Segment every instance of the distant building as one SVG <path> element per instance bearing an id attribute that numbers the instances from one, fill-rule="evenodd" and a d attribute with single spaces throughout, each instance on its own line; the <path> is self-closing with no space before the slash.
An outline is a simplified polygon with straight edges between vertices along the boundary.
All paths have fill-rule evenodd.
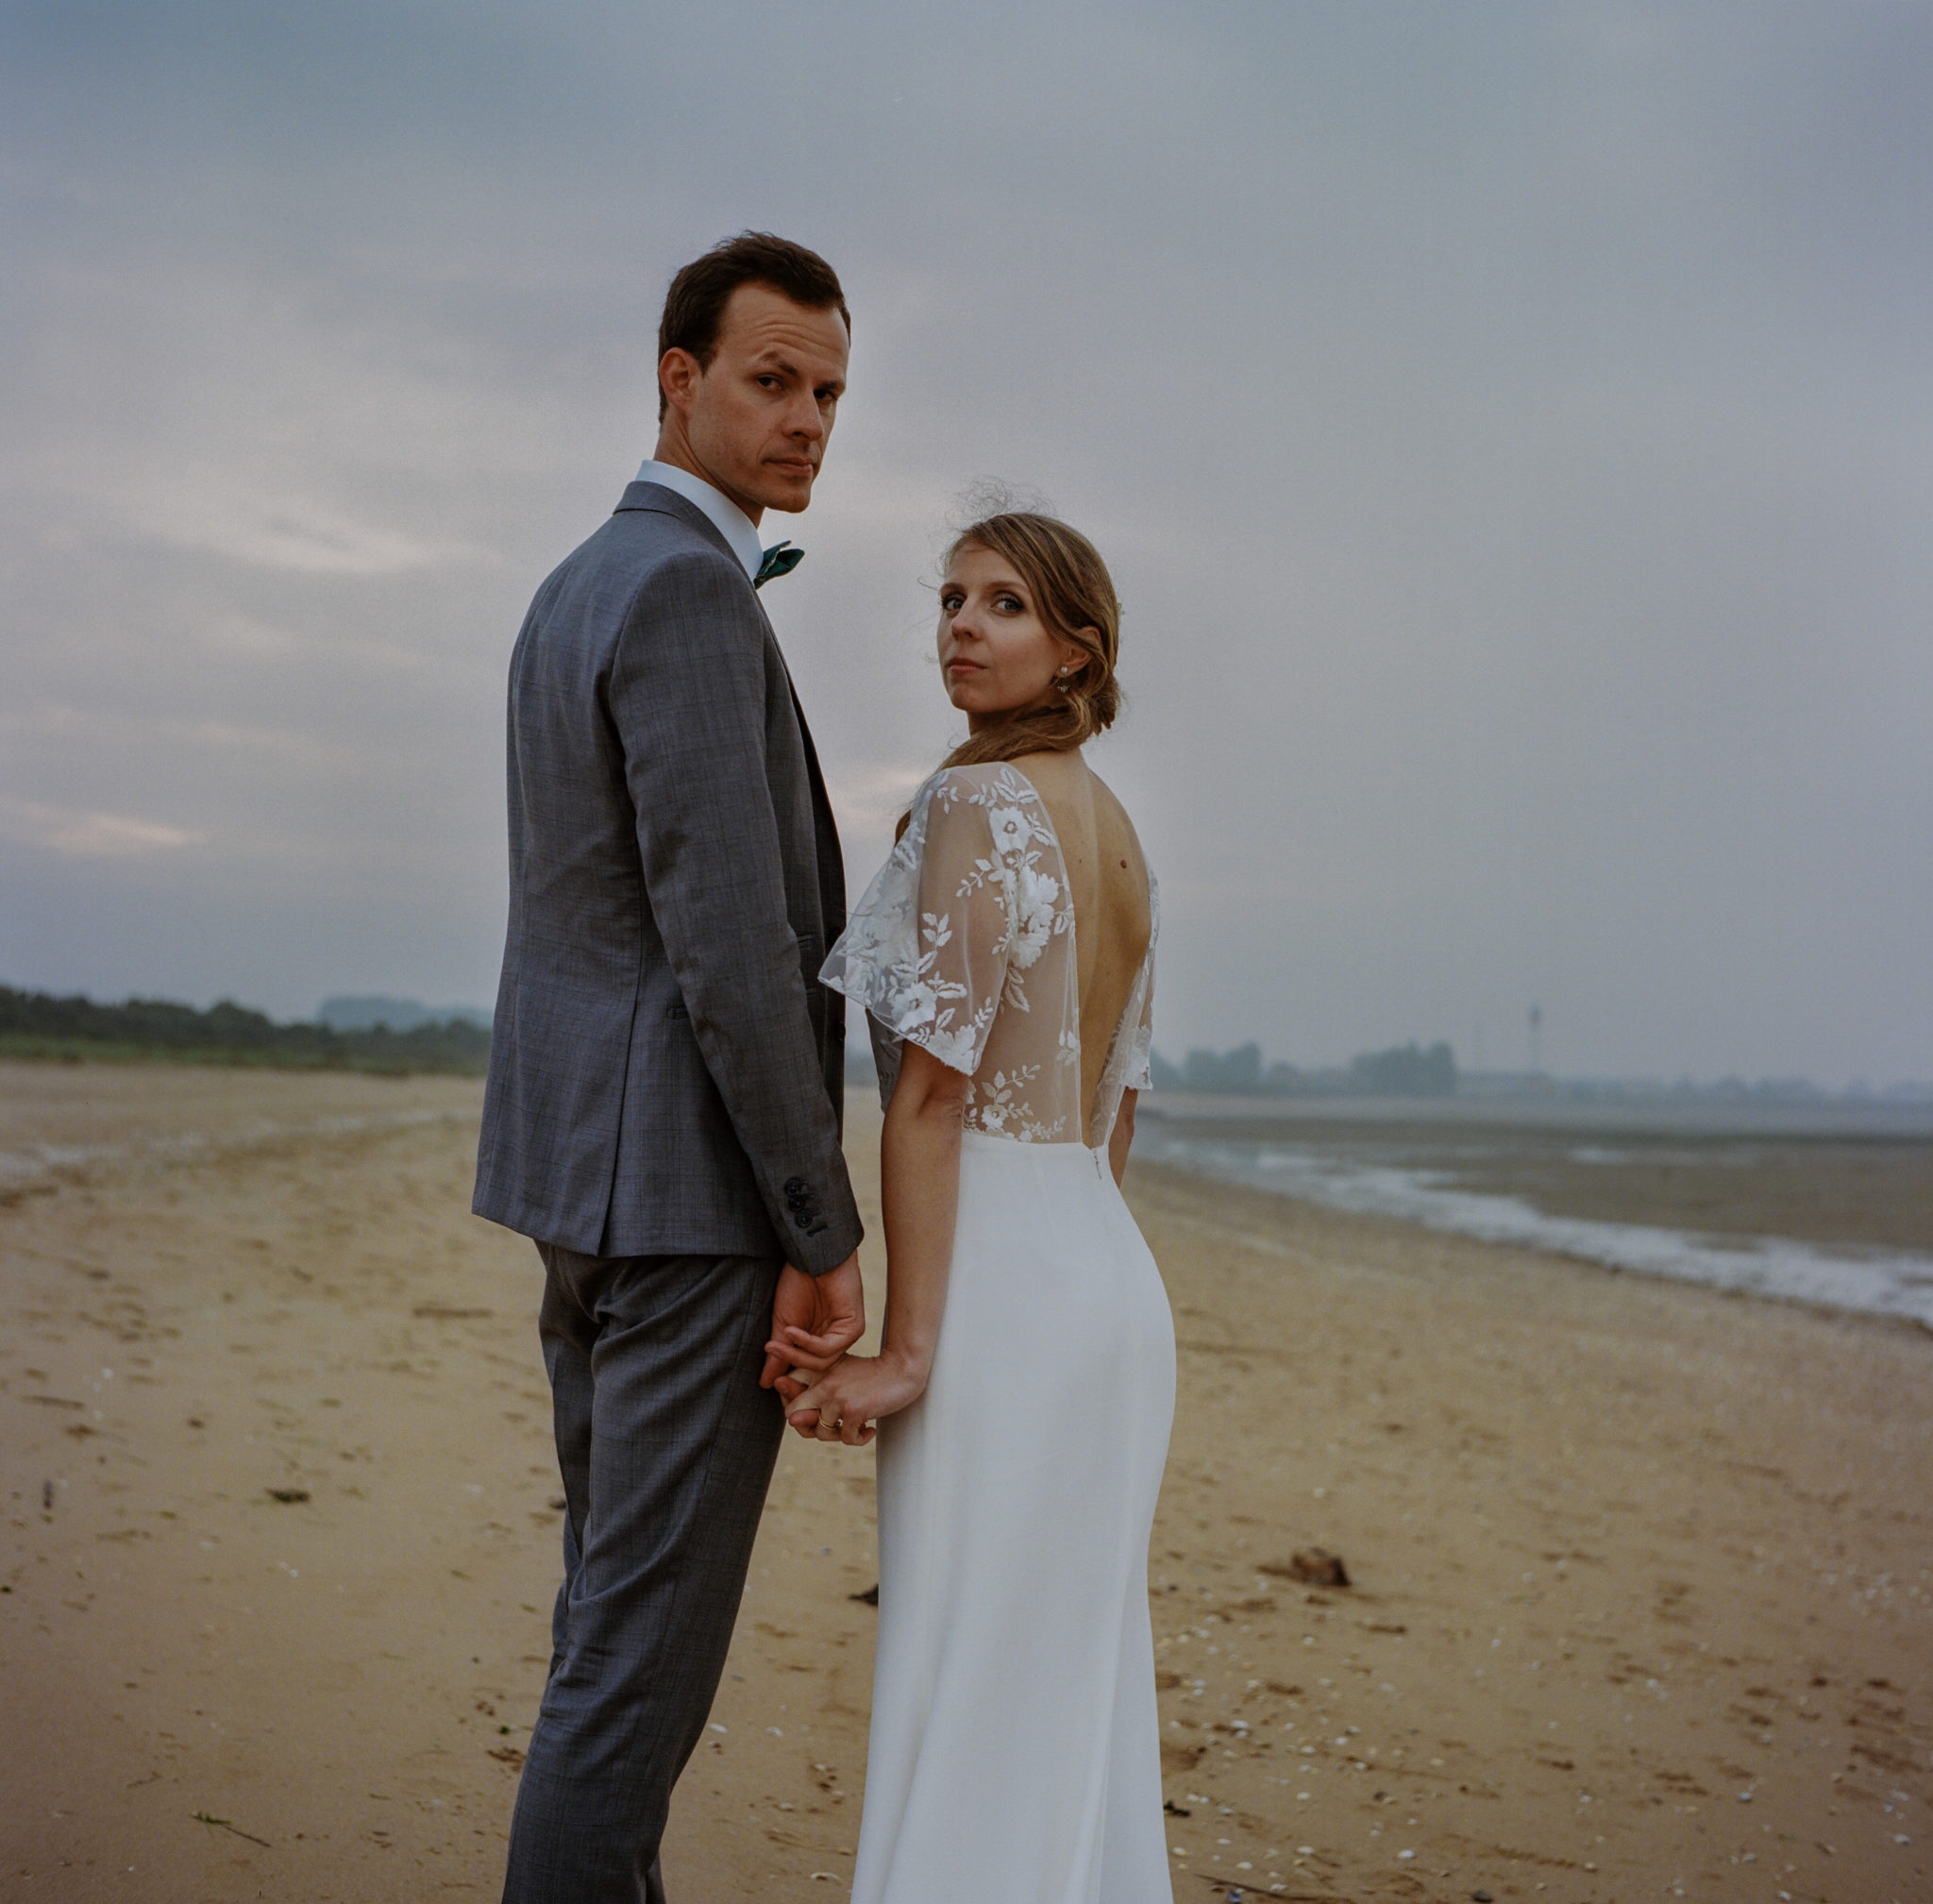
<path id="1" fill-rule="evenodd" d="M 1303 1071 L 1283 1060 L 1264 1067 L 1261 1050 L 1253 1041 L 1220 1053 L 1205 1048 L 1191 1049 L 1179 1068 L 1156 1052 L 1150 1062 L 1152 1088 L 1207 1095 L 1280 1096 L 1367 1096 L 1443 1097 L 1456 1094 L 1459 1075 L 1451 1045 L 1440 1040 L 1425 1048 L 1414 1042 L 1355 1056 L 1348 1067 Z"/>

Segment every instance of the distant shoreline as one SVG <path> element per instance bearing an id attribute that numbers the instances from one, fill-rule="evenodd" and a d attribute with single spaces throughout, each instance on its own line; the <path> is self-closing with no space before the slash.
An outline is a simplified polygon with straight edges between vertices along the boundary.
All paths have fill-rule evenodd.
<path id="1" fill-rule="evenodd" d="M 1534 1107 L 1390 1103 L 1301 1107 L 1161 1098 L 1150 1105 L 1137 1134 L 1136 1159 L 1302 1202 L 1504 1246 L 1524 1247 L 1623 1271 L 1933 1326 L 1933 1120 L 1833 1105 L 1834 1117 L 1713 1117 L 1710 1106 L 1640 1123 L 1629 1106 L 1556 1106 L 1557 1116 L 1524 1115 Z"/>
<path id="2" fill-rule="evenodd" d="M 1681 1102 L 1669 1099 L 1607 1101 L 1557 1097 L 1441 1097 L 1245 1096 L 1161 1091 L 1140 1094 L 1138 1115 L 1189 1124 L 1228 1126 L 1217 1135 L 1271 1136 L 1286 1125 L 1471 1126 L 1540 1132 L 1569 1131 L 1607 1136 L 1709 1137 L 1933 1139 L 1933 1103 L 1836 1099 L 1810 1104 Z"/>
<path id="3" fill-rule="evenodd" d="M 133 997 L 117 1003 L 99 1003 L 82 994 L 60 996 L 0 985 L 0 1056 L 41 1062 L 183 1063 L 258 1069 L 337 1070 L 386 1074 L 434 1073 L 480 1076 L 487 1068 L 491 1030 L 472 1014 L 419 1019 L 394 1030 L 387 1022 L 334 1023 L 321 1019 L 277 1022 L 264 1013 L 226 999 L 204 1010 L 176 1001 Z M 402 1012 L 420 1011 L 411 1001 L 339 999 L 323 1008 L 395 1005 Z"/>
<path id="4" fill-rule="evenodd" d="M 445 1059 L 404 1052 L 353 1051 L 332 1053 L 272 1047 L 184 1045 L 0 1034 L 0 1059 L 53 1064 L 165 1065 L 205 1068 L 261 1069 L 354 1072 L 390 1076 L 431 1075 L 481 1076 L 486 1067 L 479 1061 Z"/>

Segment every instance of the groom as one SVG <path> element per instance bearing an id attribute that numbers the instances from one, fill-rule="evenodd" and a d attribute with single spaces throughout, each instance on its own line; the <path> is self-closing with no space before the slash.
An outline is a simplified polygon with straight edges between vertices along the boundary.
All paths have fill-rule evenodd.
<path id="1" fill-rule="evenodd" d="M 806 509 L 845 383 L 850 324 L 837 276 L 816 254 L 770 234 L 742 233 L 683 268 L 670 284 L 659 334 L 660 440 L 611 518 L 541 585 L 514 648 L 509 693 L 510 917 L 484 1109 L 474 1209 L 535 1239 L 546 1274 L 540 1318 L 567 1511 L 550 1670 L 515 1805 L 505 1904 L 655 1904 L 664 1897 L 657 1853 L 672 1787 L 702 1733 L 724 1661 L 785 1418 L 774 1384 L 791 1363 L 830 1363 L 863 1333 L 858 1219 L 840 1148 L 844 1005 L 815 976 L 845 918 L 841 852 L 812 742 L 756 586 L 799 558 L 760 547 L 762 513 Z M 788 1323 L 817 1337 L 820 1355 L 766 1356 Z"/>

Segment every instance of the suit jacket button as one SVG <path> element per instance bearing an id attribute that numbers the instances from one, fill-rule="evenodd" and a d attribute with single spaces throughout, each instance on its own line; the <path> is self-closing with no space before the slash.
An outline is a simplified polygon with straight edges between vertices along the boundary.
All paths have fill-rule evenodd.
<path id="1" fill-rule="evenodd" d="M 788 1198 L 794 1198 L 804 1193 L 809 1188 L 803 1179 L 796 1175 L 785 1181 L 782 1188 Z"/>

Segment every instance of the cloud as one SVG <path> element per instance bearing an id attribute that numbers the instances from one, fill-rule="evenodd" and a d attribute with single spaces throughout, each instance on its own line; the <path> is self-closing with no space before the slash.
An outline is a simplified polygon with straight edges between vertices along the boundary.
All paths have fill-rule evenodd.
<path id="1" fill-rule="evenodd" d="M 242 566 L 298 576 L 385 577 L 441 564 L 493 560 L 479 546 L 451 539 L 432 540 L 333 507 L 294 488 L 263 488 L 205 466 L 173 471 L 140 484 L 114 484 L 105 498 L 119 520 L 135 533 L 180 549 L 207 552 Z"/>
<path id="2" fill-rule="evenodd" d="M 830 0 L 795 34 L 766 0 L 542 8 L 529 0 L 239 9 L 219 0 L 71 0 L 0 23 L 0 353 L 4 831 L 47 876 L 0 910 L 0 978 L 243 994 L 294 1012 L 330 989 L 486 998 L 502 932 L 502 671 L 541 577 L 599 523 L 651 438 L 650 335 L 669 271 L 727 229 L 778 227 L 815 244 L 841 269 L 856 318 L 851 389 L 811 515 L 767 523 L 809 556 L 767 598 L 839 804 L 855 885 L 869 875 L 903 797 L 957 733 L 931 664 L 933 562 L 963 488 L 983 471 L 1047 491 L 1102 548 L 1124 598 L 1125 721 L 1095 751 L 1168 887 L 1159 1013 L 1166 1046 L 1261 1040 L 1298 1062 L 1512 1023 L 1541 1002 L 1548 1054 L 1568 1070 L 1933 1071 L 1933 808 L 1928 296 L 1933 294 L 1933 16 L 1925 8 L 1667 4 L 1048 8 L 987 0 L 967 37 L 935 9 Z"/>
<path id="3" fill-rule="evenodd" d="M 207 844 L 208 834 L 136 816 L 62 808 L 33 801 L 0 800 L 0 835 L 18 845 L 24 845 L 79 859 L 118 859 L 143 858 Z"/>

